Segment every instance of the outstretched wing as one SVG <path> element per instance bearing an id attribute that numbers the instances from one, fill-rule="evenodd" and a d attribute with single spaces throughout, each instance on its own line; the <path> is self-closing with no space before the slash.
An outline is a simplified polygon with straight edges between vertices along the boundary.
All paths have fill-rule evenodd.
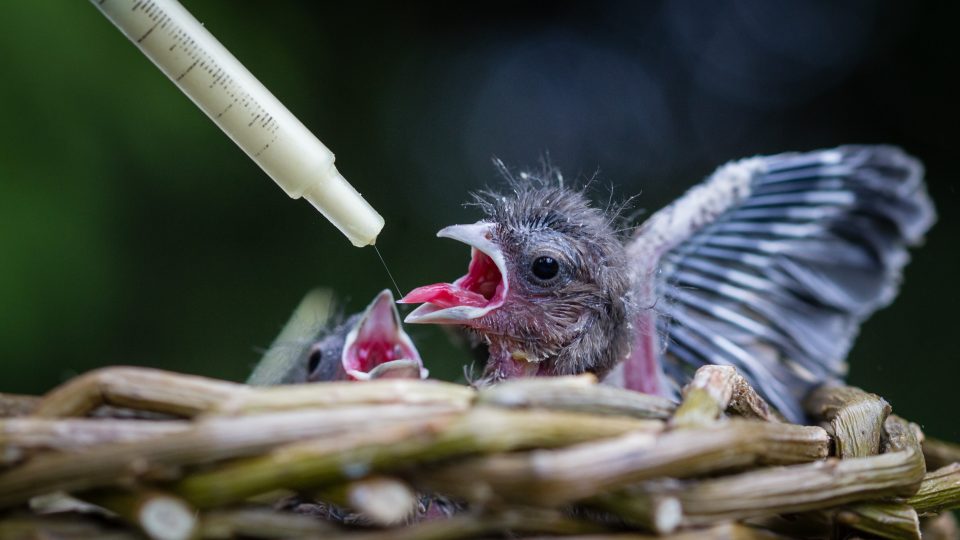
<path id="1" fill-rule="evenodd" d="M 896 296 L 903 266 L 909 261 L 907 247 L 918 243 L 935 220 L 935 211 L 924 187 L 922 165 L 898 148 L 885 146 L 847 146 L 834 149 L 745 159 L 728 164 L 642 225 L 627 249 L 634 266 L 637 298 L 641 307 L 634 350 L 625 367 L 627 385 L 650 375 L 650 365 L 664 368 L 659 390 L 668 392 L 684 382 L 692 370 L 706 363 L 735 365 L 781 413 L 796 421 L 803 418 L 800 400 L 812 386 L 845 375 L 845 358 L 861 322 Z"/>

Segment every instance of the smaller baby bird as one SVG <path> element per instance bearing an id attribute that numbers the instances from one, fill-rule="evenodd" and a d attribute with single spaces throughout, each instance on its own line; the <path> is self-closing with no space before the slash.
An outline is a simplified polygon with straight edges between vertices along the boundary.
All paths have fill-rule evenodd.
<path id="1" fill-rule="evenodd" d="M 728 163 L 667 207 L 652 215 L 628 238 L 620 238 L 614 227 L 617 218 L 593 207 L 582 192 L 563 187 L 559 174 L 509 176 L 512 194 L 482 193 L 475 198 L 486 217 L 474 224 L 446 227 L 437 234 L 472 246 L 468 273 L 455 281 L 419 287 L 401 299 L 401 303 L 424 303 L 407 316 L 406 322 L 465 326 L 490 351 L 481 383 L 519 376 L 594 373 L 609 383 L 644 392 L 674 397 L 696 368 L 705 364 L 734 365 L 788 420 L 803 421 L 802 399 L 812 387 L 846 375 L 845 358 L 862 321 L 895 298 L 910 246 L 917 245 L 936 218 L 924 185 L 922 164 L 896 147 L 864 145 L 751 158 Z"/>
<path id="2" fill-rule="evenodd" d="M 382 378 L 426 378 L 428 373 L 413 342 L 403 329 L 390 290 L 381 291 L 364 311 L 353 315 L 332 327 L 329 322 L 335 309 L 333 297 L 329 290 L 317 289 L 309 293 L 300 304 L 280 335 L 255 368 L 246 384 L 259 386 L 342 380 L 368 380 Z"/>

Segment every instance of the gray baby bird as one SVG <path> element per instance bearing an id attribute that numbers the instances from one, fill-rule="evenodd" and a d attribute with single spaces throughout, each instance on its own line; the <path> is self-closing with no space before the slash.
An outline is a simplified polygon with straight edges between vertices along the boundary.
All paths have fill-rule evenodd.
<path id="1" fill-rule="evenodd" d="M 468 273 L 455 281 L 419 287 L 400 301 L 423 304 L 408 315 L 406 322 L 462 325 L 490 350 L 482 383 L 520 376 L 594 373 L 610 384 L 673 397 L 697 367 L 706 364 L 735 365 L 775 407 L 794 422 L 803 419 L 800 401 L 813 386 L 845 376 L 845 358 L 862 321 L 895 298 L 910 246 L 917 245 L 936 218 L 924 185 L 922 164 L 898 148 L 886 146 L 846 146 L 833 149 L 749 158 L 726 164 L 675 202 L 651 216 L 626 239 L 616 233 L 617 218 L 591 206 L 583 192 L 564 187 L 556 174 L 512 179 L 510 194 L 480 193 L 476 198 L 486 217 L 475 224 L 446 227 L 437 234 L 472 246 Z"/>
<path id="2" fill-rule="evenodd" d="M 308 293 L 294 312 L 286 326 L 251 374 L 247 383 L 258 386 L 345 380 L 368 380 L 382 378 L 426 378 L 428 374 L 413 342 L 403 329 L 390 290 L 382 290 L 364 310 L 338 322 L 334 314 L 336 310 L 333 294 L 327 289 L 318 289 Z"/>

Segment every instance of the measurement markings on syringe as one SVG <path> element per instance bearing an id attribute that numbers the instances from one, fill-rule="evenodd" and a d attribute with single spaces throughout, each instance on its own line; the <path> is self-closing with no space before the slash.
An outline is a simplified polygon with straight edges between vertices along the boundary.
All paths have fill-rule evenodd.
<path id="1" fill-rule="evenodd" d="M 141 43 L 148 36 L 159 26 L 165 25 L 169 18 L 167 15 L 157 10 L 153 10 L 154 6 L 152 5 L 144 12 L 150 19 L 154 21 L 154 25 L 149 28 L 145 33 L 136 40 L 137 43 Z M 155 16 L 159 14 L 159 17 Z"/>
<path id="2" fill-rule="evenodd" d="M 218 86 L 230 101 L 220 112 L 212 115 L 214 119 L 220 119 L 238 104 L 251 116 L 246 127 L 264 129 L 272 137 L 260 149 L 252 154 L 256 157 L 269 148 L 277 139 L 280 129 L 274 117 L 270 114 L 246 91 L 237 85 L 221 66 L 208 54 L 178 25 L 152 0 L 139 0 L 131 7 L 131 11 L 141 10 L 144 16 L 155 23 L 135 41 L 141 45 L 148 37 L 152 40 L 167 38 L 173 42 L 168 49 L 171 53 L 179 46 L 186 57 L 193 62 L 173 79 L 179 83 L 197 68 L 207 73 L 210 77 L 209 90 Z M 160 37 L 151 37 L 159 30 Z"/>

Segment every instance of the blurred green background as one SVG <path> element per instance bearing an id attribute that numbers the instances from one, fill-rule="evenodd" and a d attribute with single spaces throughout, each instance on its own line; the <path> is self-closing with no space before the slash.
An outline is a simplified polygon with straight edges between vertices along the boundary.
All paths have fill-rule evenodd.
<path id="1" fill-rule="evenodd" d="M 534 166 L 547 152 L 568 178 L 597 176 L 600 197 L 611 184 L 619 198 L 640 192 L 639 206 L 652 212 L 725 161 L 748 155 L 817 148 L 852 142 L 894 142 L 923 159 L 941 219 L 909 267 L 900 300 L 868 322 L 852 355 L 852 382 L 884 395 L 900 414 L 920 422 L 934 435 L 960 440 L 954 413 L 960 369 L 956 332 L 960 266 L 956 188 L 958 112 L 954 85 L 947 82 L 955 67 L 957 6 L 875 1 L 829 2 L 742 0 L 712 2 L 660 2 L 460 4 L 417 6 L 363 3 L 185 1 L 186 6 L 335 153 L 340 170 L 387 219 L 378 244 L 402 289 L 455 277 L 466 268 L 466 248 L 432 236 L 442 225 L 476 220 L 475 211 L 461 206 L 469 191 L 498 182 L 489 160 L 496 155 L 513 167 Z M 0 34 L 2 124 L 0 155 L 0 392 L 39 393 L 82 371 L 108 364 L 136 364 L 242 380 L 307 289 L 321 284 L 335 288 L 353 312 L 390 283 L 373 249 L 355 249 L 304 201 L 291 201 L 86 1 L 17 0 L 5 2 Z M 410 328 L 433 374 L 456 380 L 466 359 L 436 328 Z"/>

